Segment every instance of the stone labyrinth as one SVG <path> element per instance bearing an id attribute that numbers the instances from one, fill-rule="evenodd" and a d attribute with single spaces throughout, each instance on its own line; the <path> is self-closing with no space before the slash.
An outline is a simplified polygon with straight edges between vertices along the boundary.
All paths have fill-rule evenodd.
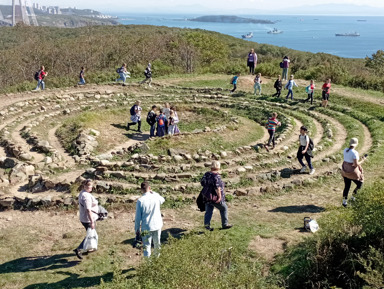
<path id="1" fill-rule="evenodd" d="M 179 202 L 191 203 L 200 191 L 200 179 L 203 173 L 209 169 L 212 160 L 220 160 L 222 164 L 222 175 L 227 187 L 227 195 L 237 198 L 259 195 L 292 189 L 296 186 L 309 186 L 322 178 L 337 174 L 342 160 L 342 151 L 351 137 L 357 136 L 360 142 L 359 151 L 361 155 L 372 148 L 371 131 L 348 110 L 315 108 L 311 110 L 307 107 L 246 97 L 234 97 L 220 89 L 195 89 L 172 86 L 156 86 L 149 91 L 132 85 L 128 89 L 112 86 L 94 86 L 64 91 L 54 90 L 27 94 L 12 101 L 0 108 L 1 123 L 0 128 L 0 209 L 24 209 L 55 206 L 76 206 L 78 184 L 84 177 L 97 180 L 94 193 L 102 203 L 134 203 L 139 196 L 139 183 L 149 179 L 153 188 L 166 196 L 168 201 L 175 205 Z M 162 105 L 165 101 L 177 106 L 182 134 L 170 138 L 158 139 L 149 139 L 148 127 L 144 127 L 144 133 L 127 132 L 124 127 L 129 117 L 129 109 L 138 98 L 142 103 L 144 124 L 146 114 L 153 104 Z M 68 144 L 58 133 L 69 119 L 73 121 L 87 113 L 103 115 L 113 114 L 117 109 L 126 109 L 119 125 L 114 124 L 118 142 L 113 143 L 114 147 L 101 146 L 102 135 L 110 134 L 111 122 L 101 127 L 82 127 Z M 314 175 L 300 174 L 296 157 L 299 127 L 306 125 L 315 144 L 315 155 L 313 162 L 316 171 Z M 283 126 L 277 131 L 277 147 L 268 153 L 261 147 L 269 138 L 263 124 L 274 110 L 278 113 Z M 195 114 L 202 109 L 210 114 L 214 122 L 204 123 L 204 114 Z M 198 123 L 200 127 L 187 127 L 183 130 L 182 125 L 188 121 Z M 253 122 L 256 139 L 246 130 Z M 170 144 L 170 149 L 157 149 L 163 145 Z M 228 143 L 224 141 L 231 136 L 237 138 Z M 200 144 L 187 146 L 195 140 Z"/>

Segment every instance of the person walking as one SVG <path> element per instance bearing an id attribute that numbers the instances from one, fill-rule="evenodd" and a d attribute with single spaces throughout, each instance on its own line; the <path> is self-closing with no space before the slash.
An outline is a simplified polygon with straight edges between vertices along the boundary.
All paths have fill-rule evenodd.
<path id="1" fill-rule="evenodd" d="M 287 100 L 289 97 L 290 94 L 291 96 L 291 100 L 293 100 L 293 86 L 299 87 L 298 86 L 295 82 L 294 80 L 294 76 L 292 75 L 291 74 L 290 79 L 285 86 L 286 89 L 288 89 L 288 93 L 286 97 Z"/>
<path id="2" fill-rule="evenodd" d="M 203 187 L 202 193 L 205 204 L 205 208 L 206 210 L 204 218 L 204 225 L 206 230 L 213 231 L 210 225 L 213 213 L 214 208 L 216 208 L 220 211 L 221 219 L 222 229 L 228 229 L 232 227 L 232 225 L 228 223 L 228 209 L 227 205 L 225 201 L 224 183 L 221 178 L 220 173 L 220 161 L 213 161 L 211 165 L 211 171 L 205 173 L 201 180 L 201 184 Z"/>
<path id="3" fill-rule="evenodd" d="M 258 73 L 255 78 L 254 81 L 254 95 L 257 95 L 257 91 L 259 91 L 259 95 L 261 95 L 262 88 L 261 87 L 262 80 L 261 79 L 261 73 Z"/>
<path id="4" fill-rule="evenodd" d="M 79 80 L 78 85 L 85 85 L 86 81 L 85 83 L 85 77 L 84 79 L 85 73 L 85 68 L 83 67 L 81 67 L 81 70 L 79 76 Z"/>
<path id="5" fill-rule="evenodd" d="M 306 91 L 308 95 L 308 98 L 303 102 L 306 102 L 310 100 L 311 102 L 311 106 L 313 103 L 313 96 L 315 87 L 314 80 L 311 80 L 309 85 L 306 87 Z"/>
<path id="6" fill-rule="evenodd" d="M 252 48 L 250 52 L 248 53 L 247 60 L 247 65 L 249 68 L 250 74 L 254 75 L 254 71 L 257 65 L 257 54 L 255 52 L 253 48 Z"/>
<path id="7" fill-rule="evenodd" d="M 233 84 L 233 89 L 231 90 L 230 91 L 231 94 L 234 93 L 234 92 L 237 88 L 237 82 L 240 75 L 240 73 L 237 73 L 231 80 L 231 84 Z"/>
<path id="8" fill-rule="evenodd" d="M 35 73 L 35 78 L 37 81 L 37 85 L 35 89 L 33 90 L 39 90 L 40 87 L 42 91 L 43 90 L 45 89 L 45 84 L 44 80 L 45 78 L 48 74 L 49 73 L 45 71 L 45 67 L 43 66 L 41 66 L 39 71 Z"/>
<path id="9" fill-rule="evenodd" d="M 127 67 L 126 63 L 123 63 L 121 67 L 116 70 L 116 71 L 119 75 L 119 77 L 120 78 L 116 79 L 116 82 L 122 81 L 123 82 L 122 86 L 126 86 L 126 84 L 125 83 L 127 78 L 130 78 L 130 74 L 127 70 L 126 65 Z"/>
<path id="10" fill-rule="evenodd" d="M 325 109 L 327 107 L 329 99 L 331 86 L 331 80 L 329 77 L 325 82 L 322 87 L 322 102 L 321 107 L 322 105 Z"/>
<path id="11" fill-rule="evenodd" d="M 349 147 L 344 149 L 343 153 L 344 157 L 344 161 L 343 161 L 341 173 L 343 177 L 344 181 L 343 199 L 342 204 L 345 208 L 347 205 L 347 200 L 352 181 L 357 185 L 353 192 L 351 199 L 353 201 L 358 192 L 362 187 L 364 180 L 364 176 L 363 169 L 361 165 L 366 159 L 366 155 L 360 159 L 359 154 L 355 149 L 358 144 L 358 138 L 352 138 L 349 143 Z"/>
<path id="12" fill-rule="evenodd" d="M 290 64 L 290 60 L 288 56 L 284 56 L 282 63 L 282 80 L 287 80 L 288 78 L 288 72 Z"/>
<path id="13" fill-rule="evenodd" d="M 140 107 L 141 101 L 139 101 L 137 100 L 130 110 L 130 117 L 131 123 L 128 123 L 127 126 L 127 130 L 130 130 L 130 126 L 138 124 L 138 127 L 137 132 L 142 133 L 141 128 L 141 116 L 142 108 Z"/>
<path id="14" fill-rule="evenodd" d="M 281 76 L 279 75 L 277 80 L 276 80 L 274 84 L 274 88 L 276 89 L 276 93 L 271 96 L 275 97 L 274 96 L 280 97 L 281 91 L 282 89 L 282 85 Z"/>
<path id="15" fill-rule="evenodd" d="M 165 124 L 167 120 L 166 119 L 165 115 L 163 113 L 163 109 L 160 109 L 160 116 L 159 114 L 156 118 L 157 126 L 157 136 L 161 137 L 165 135 Z"/>
<path id="16" fill-rule="evenodd" d="M 145 78 L 144 80 L 140 82 L 140 84 L 144 84 L 144 83 L 148 82 L 148 86 L 151 87 L 152 77 L 151 63 L 148 63 L 148 64 L 144 72 Z"/>
<path id="17" fill-rule="evenodd" d="M 297 158 L 299 162 L 302 167 L 300 171 L 300 173 L 302 173 L 306 172 L 307 168 L 303 161 L 304 156 L 308 164 L 310 170 L 309 174 L 311 175 L 314 174 L 315 170 L 311 162 L 311 158 L 313 157 L 312 149 L 310 144 L 311 142 L 309 137 L 307 134 L 307 129 L 304 125 L 300 128 L 299 143 L 300 145 L 297 154 Z"/>
<path id="18" fill-rule="evenodd" d="M 271 145 L 271 141 L 273 145 L 272 149 L 276 148 L 275 147 L 275 131 L 277 126 L 281 126 L 281 124 L 277 119 L 277 113 L 273 111 L 271 119 L 270 117 L 266 123 L 266 127 L 268 131 L 270 137 L 269 138 L 267 145 L 264 145 L 265 149 L 269 152 L 269 146 Z"/>
<path id="19" fill-rule="evenodd" d="M 164 203 L 165 199 L 157 193 L 151 190 L 151 188 L 148 182 L 144 181 L 141 185 L 141 191 L 143 194 L 138 200 L 136 204 L 135 227 L 136 236 L 139 236 L 141 234 L 143 243 L 144 251 L 144 257 L 149 258 L 151 255 L 151 245 L 153 240 L 154 250 L 154 254 L 157 258 L 160 254 L 161 236 L 161 231 L 163 223 L 160 207 Z"/>
<path id="20" fill-rule="evenodd" d="M 148 114 L 146 120 L 150 127 L 150 137 L 155 137 L 156 121 L 156 116 L 157 118 L 156 112 L 157 106 L 153 104 L 152 109 Z"/>
<path id="21" fill-rule="evenodd" d="M 78 198 L 79 208 L 79 219 L 87 232 L 88 228 L 95 229 L 96 227 L 96 222 L 97 216 L 96 212 L 98 212 L 98 202 L 91 193 L 93 186 L 92 180 L 88 179 L 82 182 L 81 187 L 82 189 L 80 193 Z M 79 259 L 83 259 L 82 254 L 83 256 L 85 238 L 80 244 L 74 251 L 76 255 Z"/>

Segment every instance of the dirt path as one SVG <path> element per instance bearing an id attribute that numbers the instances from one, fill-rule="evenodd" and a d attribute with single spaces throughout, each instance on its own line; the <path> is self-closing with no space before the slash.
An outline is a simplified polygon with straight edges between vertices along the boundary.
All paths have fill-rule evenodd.
<path id="1" fill-rule="evenodd" d="M 65 151 L 60 142 L 57 138 L 55 134 L 57 129 L 61 126 L 61 124 L 57 124 L 56 126 L 48 131 L 48 136 L 47 134 L 48 140 L 48 141 L 52 147 L 54 147 L 63 158 L 63 160 L 64 164 L 68 167 L 73 167 L 77 164 L 76 163 L 72 157 Z"/>

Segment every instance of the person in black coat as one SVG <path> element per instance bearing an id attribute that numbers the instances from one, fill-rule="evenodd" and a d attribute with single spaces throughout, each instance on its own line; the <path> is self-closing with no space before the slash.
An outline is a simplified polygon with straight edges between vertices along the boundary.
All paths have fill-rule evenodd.
<path id="1" fill-rule="evenodd" d="M 280 97 L 280 96 L 282 88 L 282 85 L 281 76 L 279 75 L 277 80 L 276 80 L 274 84 L 274 88 L 276 89 L 276 93 L 271 96 L 274 96 Z"/>

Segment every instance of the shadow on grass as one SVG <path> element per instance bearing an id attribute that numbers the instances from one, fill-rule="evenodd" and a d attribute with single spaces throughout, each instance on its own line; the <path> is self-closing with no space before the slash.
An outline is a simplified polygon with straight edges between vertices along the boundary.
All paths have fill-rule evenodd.
<path id="1" fill-rule="evenodd" d="M 290 206 L 278 207 L 267 212 L 273 212 L 292 213 L 319 213 L 324 211 L 325 209 L 322 207 L 317 206 L 313 205 L 302 205 L 298 206 Z"/>
<path id="2" fill-rule="evenodd" d="M 59 255 L 47 256 L 29 257 L 25 257 L 17 259 L 4 263 L 0 265 L 0 274 L 10 273 L 25 272 L 37 271 L 52 270 L 64 268 L 69 268 L 75 266 L 81 262 L 77 261 L 68 261 L 66 257 L 73 257 L 75 254 L 57 254 Z"/>
<path id="3" fill-rule="evenodd" d="M 283 178 L 289 178 L 293 175 L 302 174 L 301 172 L 300 174 L 300 169 L 293 169 L 289 168 L 285 168 L 280 171 L 280 177 Z"/>
<path id="4" fill-rule="evenodd" d="M 169 236 L 172 236 L 174 238 L 178 239 L 182 238 L 187 230 L 179 228 L 168 228 L 170 229 L 163 230 L 161 233 L 161 243 L 163 244 L 168 242 Z M 130 238 L 132 239 L 128 239 L 122 242 L 122 244 L 128 244 L 133 246 L 135 241 L 135 238 Z"/>
<path id="5" fill-rule="evenodd" d="M 131 130 L 126 132 L 128 133 L 123 133 L 127 138 L 138 141 L 144 141 L 148 139 L 149 139 L 149 133 L 139 133 L 134 130 L 130 129 Z M 120 124 L 112 124 L 110 125 L 119 129 L 127 130 L 127 126 L 123 124 L 119 123 Z M 136 126 L 135 128 L 137 128 Z"/>

